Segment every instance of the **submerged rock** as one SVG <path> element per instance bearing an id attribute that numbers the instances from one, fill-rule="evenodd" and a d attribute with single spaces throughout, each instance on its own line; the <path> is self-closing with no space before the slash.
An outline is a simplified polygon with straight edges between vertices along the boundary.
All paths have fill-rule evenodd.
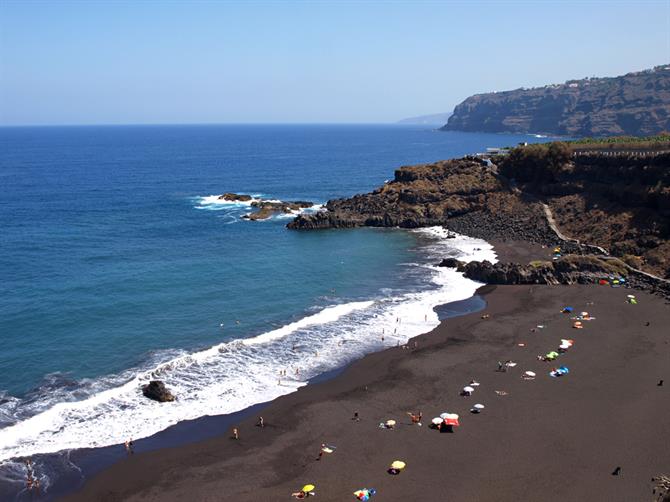
<path id="1" fill-rule="evenodd" d="M 162 381 L 158 380 L 153 380 L 148 384 L 143 386 L 142 391 L 143 395 L 148 398 L 160 402 L 170 402 L 175 400 L 175 396 L 167 389 Z"/>

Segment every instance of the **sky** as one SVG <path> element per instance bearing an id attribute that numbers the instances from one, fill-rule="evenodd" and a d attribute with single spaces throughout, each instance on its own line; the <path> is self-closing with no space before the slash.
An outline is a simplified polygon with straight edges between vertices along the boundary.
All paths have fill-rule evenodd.
<path id="1" fill-rule="evenodd" d="M 389 123 L 411 116 L 449 111 L 470 94 L 535 86 L 590 76 L 614 76 L 670 62 L 670 0 L 598 1 L 594 0 L 346 1 L 72 1 L 0 0 L 0 125 L 198 123 Z"/>

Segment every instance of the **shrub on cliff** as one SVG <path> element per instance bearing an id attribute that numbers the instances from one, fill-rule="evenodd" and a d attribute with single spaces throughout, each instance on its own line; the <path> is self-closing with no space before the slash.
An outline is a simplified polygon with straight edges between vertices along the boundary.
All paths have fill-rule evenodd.
<path id="1" fill-rule="evenodd" d="M 509 154 L 502 161 L 500 168 L 502 174 L 523 183 L 548 183 L 555 182 L 570 160 L 571 156 L 571 148 L 564 142 L 553 142 L 546 144 L 537 144 L 522 146 L 512 149 Z"/>

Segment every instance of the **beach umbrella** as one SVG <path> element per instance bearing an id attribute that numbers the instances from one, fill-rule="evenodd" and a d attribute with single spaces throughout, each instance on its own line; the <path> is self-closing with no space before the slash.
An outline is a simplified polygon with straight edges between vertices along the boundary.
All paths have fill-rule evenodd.
<path id="1" fill-rule="evenodd" d="M 432 422 L 434 425 L 438 425 L 442 423 L 443 419 L 439 417 L 436 417 L 432 419 Z"/>
<path id="2" fill-rule="evenodd" d="M 570 313 L 574 310 L 573 309 L 572 307 L 563 307 L 565 308 L 561 311 L 564 313 Z"/>
<path id="3" fill-rule="evenodd" d="M 475 389 L 474 388 L 470 386 L 467 386 L 463 388 L 463 391 L 467 393 L 471 393 L 474 392 Z"/>
<path id="4" fill-rule="evenodd" d="M 440 418 L 445 419 L 451 414 L 447 412 L 445 412 L 440 415 Z"/>
<path id="5" fill-rule="evenodd" d="M 585 311 L 584 311 L 579 314 L 583 317 L 588 317 L 589 315 L 589 313 Z"/>
<path id="6" fill-rule="evenodd" d="M 475 404 L 471 410 L 471 412 L 476 413 L 480 413 L 485 407 L 484 405 L 480 404 Z"/>
<path id="7" fill-rule="evenodd" d="M 396 421 L 391 419 L 389 420 L 387 420 L 386 423 L 387 426 L 392 427 L 396 425 Z"/>
<path id="8" fill-rule="evenodd" d="M 635 298 L 635 295 L 630 294 L 626 296 L 628 297 L 626 298 Z"/>
<path id="9" fill-rule="evenodd" d="M 532 371 L 526 371 L 525 374 L 526 376 L 531 377 L 535 377 L 536 375 L 536 373 Z"/>
<path id="10" fill-rule="evenodd" d="M 301 491 L 302 491 L 306 493 L 313 491 L 315 489 L 315 485 L 311 484 L 307 484 L 305 485 L 304 485 Z"/>
<path id="11" fill-rule="evenodd" d="M 391 464 L 391 468 L 397 470 L 401 470 L 405 468 L 406 467 L 406 463 L 402 461 L 398 460 L 396 460 Z"/>

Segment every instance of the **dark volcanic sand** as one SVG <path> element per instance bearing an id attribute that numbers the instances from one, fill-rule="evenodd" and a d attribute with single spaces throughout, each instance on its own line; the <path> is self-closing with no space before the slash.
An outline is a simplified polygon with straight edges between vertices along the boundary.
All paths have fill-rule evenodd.
<path id="1" fill-rule="evenodd" d="M 365 357 L 333 380 L 309 386 L 275 401 L 262 411 L 267 425 L 263 430 L 254 426 L 254 418 L 240 423 L 241 440 L 230 440 L 226 430 L 221 437 L 191 445 L 134 455 L 100 474 L 67 500 L 254 501 L 290 500 L 290 494 L 306 483 L 316 484 L 317 501 L 354 501 L 353 490 L 369 486 L 379 490 L 373 501 L 637 501 L 651 498 L 650 477 L 670 470 L 670 308 L 660 298 L 638 293 L 639 305 L 625 303 L 629 290 L 597 286 L 486 286 L 488 306 L 485 311 L 445 321 L 431 333 L 418 337 L 418 350 L 392 349 Z M 538 361 L 535 357 L 557 347 L 561 338 L 573 338 L 576 345 L 558 361 L 570 368 L 570 374 L 556 380 L 547 374 L 557 364 Z M 453 434 L 442 434 L 427 427 L 430 419 L 445 410 L 461 414 L 461 427 Z M 572 329 L 569 316 L 558 312 L 566 304 L 597 316 L 581 330 Z M 471 398 L 459 397 L 459 390 L 474 377 L 482 384 Z M 407 469 L 396 477 L 385 473 L 389 463 L 397 458 L 407 462 Z M 424 427 L 410 426 L 406 411 L 423 411 Z M 508 373 L 495 372 L 497 361 L 510 359 L 520 363 Z M 316 461 L 321 442 L 337 445 L 337 451 Z M 392 417 L 399 422 L 395 430 L 379 430 L 378 423 Z M 481 415 L 472 415 L 467 411 L 477 402 L 487 406 Z M 537 372 L 536 381 L 525 381 L 520 378 L 525 369 Z M 533 333 L 529 329 L 544 322 L 548 327 Z M 361 422 L 351 421 L 354 411 L 360 412 Z M 620 476 L 610 475 L 617 465 L 623 469 Z M 505 390 L 510 394 L 501 398 L 494 390 Z"/>

